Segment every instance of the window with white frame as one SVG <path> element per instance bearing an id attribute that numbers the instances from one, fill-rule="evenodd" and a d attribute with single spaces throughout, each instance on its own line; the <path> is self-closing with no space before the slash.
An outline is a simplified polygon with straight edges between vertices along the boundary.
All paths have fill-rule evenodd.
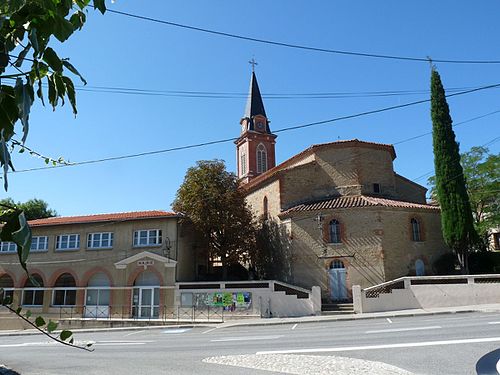
<path id="1" fill-rule="evenodd" d="M 22 300 L 22 304 L 25 306 L 42 306 L 43 304 L 44 291 L 43 286 L 43 281 L 40 275 L 34 274 L 36 275 L 32 275 L 32 279 L 28 279 L 24 287 L 23 291 Z"/>
<path id="2" fill-rule="evenodd" d="M 57 237 L 56 244 L 56 250 L 70 250 L 79 249 L 80 245 L 80 235 L 78 234 L 66 234 L 62 235 L 58 235 Z"/>
<path id="3" fill-rule="evenodd" d="M 257 148 L 257 172 L 260 173 L 267 171 L 267 152 L 265 147 L 263 144 L 259 144 Z"/>
<path id="4" fill-rule="evenodd" d="M 17 245 L 13 242 L 7 241 L 4 241 L 0 242 L 0 253 L 15 253 L 17 250 Z"/>
<path id="5" fill-rule="evenodd" d="M 113 233 L 111 232 L 105 232 L 101 233 L 88 233 L 87 248 L 90 249 L 95 249 L 112 248 L 113 246 Z"/>
<path id="6" fill-rule="evenodd" d="M 68 273 L 64 273 L 58 277 L 54 285 L 52 300 L 52 306 L 72 306 L 76 304 L 76 284 L 75 280 L 72 275 Z"/>
<path id="7" fill-rule="evenodd" d="M 133 243 L 134 247 L 152 246 L 161 245 L 162 241 L 162 231 L 158 229 L 138 230 L 134 232 L 134 241 Z"/>
<path id="8" fill-rule="evenodd" d="M 43 251 L 47 251 L 48 249 L 48 236 L 33 236 L 30 251 L 32 252 Z"/>

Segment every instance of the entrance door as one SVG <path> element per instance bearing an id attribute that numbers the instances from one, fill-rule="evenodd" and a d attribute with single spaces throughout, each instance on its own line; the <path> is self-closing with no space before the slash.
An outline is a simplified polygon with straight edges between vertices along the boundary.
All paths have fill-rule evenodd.
<path id="1" fill-rule="evenodd" d="M 159 287 L 160 285 L 158 277 L 152 271 L 143 271 L 137 278 L 134 283 L 132 305 L 132 314 L 134 318 L 159 318 L 159 301 L 160 291 Z"/>
<path id="2" fill-rule="evenodd" d="M 159 314 L 159 288 L 145 287 L 135 287 L 133 290 L 133 316 L 137 318 L 158 318 Z"/>
<path id="3" fill-rule="evenodd" d="M 348 298 L 346 282 L 346 270 L 342 261 L 338 260 L 334 260 L 331 264 L 328 272 L 330 292 L 331 299 L 338 301 L 345 300 Z"/>

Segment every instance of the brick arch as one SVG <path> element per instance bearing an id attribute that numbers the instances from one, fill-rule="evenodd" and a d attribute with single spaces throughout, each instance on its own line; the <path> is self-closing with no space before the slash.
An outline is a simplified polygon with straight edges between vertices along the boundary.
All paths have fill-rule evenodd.
<path id="1" fill-rule="evenodd" d="M 54 287 L 54 285 L 56 281 L 62 274 L 67 273 L 68 273 L 74 278 L 76 287 L 80 287 L 79 279 L 78 278 L 73 270 L 69 268 L 61 268 L 54 272 L 50 278 L 49 284 L 46 286 L 50 287 Z"/>
<path id="2" fill-rule="evenodd" d="M 110 287 L 113 287 L 114 285 L 113 279 L 110 272 L 106 269 L 102 267 L 98 266 L 92 268 L 86 272 L 85 273 L 82 278 L 82 286 L 87 287 L 88 283 L 92 276 L 98 273 L 104 273 L 108 278 L 110 282 Z"/>
<path id="3" fill-rule="evenodd" d="M 47 279 L 45 275 L 41 270 L 32 268 L 30 266 L 29 272 L 30 270 L 30 275 L 39 275 L 41 278 L 43 283 L 43 287 L 44 287 L 48 286 L 47 281 Z M 25 285 L 28 279 L 28 277 L 25 273 L 24 275 L 20 280 L 19 287 L 23 288 Z"/>
<path id="4" fill-rule="evenodd" d="M 347 295 L 348 299 L 352 299 L 352 283 L 350 277 L 350 269 L 351 263 L 349 258 L 339 256 L 324 261 L 325 270 L 326 284 L 329 297 L 331 295 L 329 275 L 330 265 L 335 261 L 342 261 L 344 268 L 346 272 L 346 281 L 345 286 L 347 290 Z"/>
<path id="5" fill-rule="evenodd" d="M 346 243 L 346 230 L 344 220 L 340 217 L 336 215 L 331 215 L 324 218 L 323 223 L 322 230 L 323 228 L 323 239 L 326 244 L 332 243 L 330 241 L 330 222 L 334 220 L 335 220 L 339 223 L 340 229 L 340 236 L 341 242 L 339 243 Z"/>
<path id="6" fill-rule="evenodd" d="M 127 283 L 127 287 L 128 286 L 132 287 L 136 278 L 143 272 L 146 271 L 151 271 L 156 274 L 160 282 L 161 287 L 164 283 L 163 277 L 161 273 L 153 266 L 148 266 L 146 270 L 144 267 L 139 267 L 139 266 L 134 269 L 134 270 L 129 276 Z"/>
<path id="7" fill-rule="evenodd" d="M 4 277 L 2 276 L 7 275 L 12 279 L 13 285 L 14 288 L 19 287 L 16 283 L 16 279 L 15 274 L 7 270 L 2 270 L 4 271 L 0 272 L 0 277 Z"/>

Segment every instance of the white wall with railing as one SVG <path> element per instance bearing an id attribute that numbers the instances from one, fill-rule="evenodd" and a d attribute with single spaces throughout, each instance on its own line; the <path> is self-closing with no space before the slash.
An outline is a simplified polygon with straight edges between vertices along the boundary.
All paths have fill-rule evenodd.
<path id="1" fill-rule="evenodd" d="M 377 312 L 411 309 L 422 309 L 489 304 L 500 304 L 500 274 L 489 274 L 487 275 L 434 276 L 404 277 L 364 289 L 357 285 L 352 287 L 354 309 L 356 313 Z"/>

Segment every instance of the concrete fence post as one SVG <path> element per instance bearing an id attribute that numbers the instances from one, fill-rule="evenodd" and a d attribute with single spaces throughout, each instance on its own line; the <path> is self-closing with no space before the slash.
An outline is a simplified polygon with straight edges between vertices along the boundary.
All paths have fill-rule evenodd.
<path id="1" fill-rule="evenodd" d="M 411 289 L 411 278 L 409 278 L 405 277 L 404 279 L 403 277 L 404 287 L 406 289 Z"/>
<path id="2" fill-rule="evenodd" d="M 310 297 L 312 301 L 313 313 L 315 315 L 321 315 L 321 288 L 318 286 L 313 286 L 311 292 Z"/>
<path id="3" fill-rule="evenodd" d="M 352 287 L 353 307 L 355 313 L 362 313 L 363 311 L 363 306 L 361 286 L 359 285 L 353 285 Z"/>

